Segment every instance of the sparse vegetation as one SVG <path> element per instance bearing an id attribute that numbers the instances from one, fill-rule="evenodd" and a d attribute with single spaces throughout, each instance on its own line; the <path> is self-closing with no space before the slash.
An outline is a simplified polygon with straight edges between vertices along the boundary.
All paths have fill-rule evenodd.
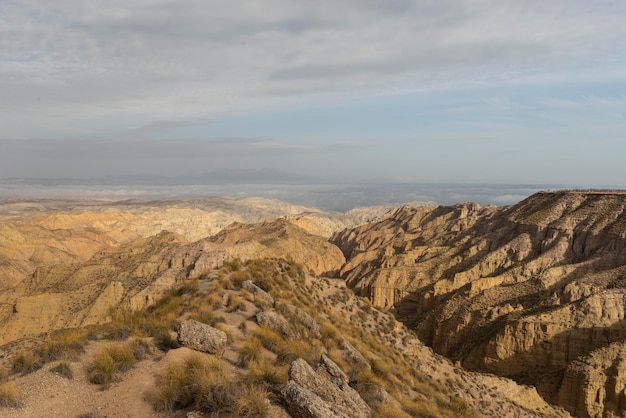
<path id="1" fill-rule="evenodd" d="M 27 352 L 23 352 L 16 355 L 13 359 L 12 365 L 12 369 L 13 373 L 17 373 L 26 374 L 31 373 L 41 368 L 43 364 L 43 362 L 41 358 L 35 354 Z"/>
<path id="2" fill-rule="evenodd" d="M 40 357 L 44 362 L 49 362 L 61 359 L 71 360 L 75 359 L 84 352 L 84 348 L 87 340 L 87 333 L 83 330 L 78 330 L 73 329 L 69 330 L 63 330 L 56 333 L 47 339 L 41 347 L 37 350 Z"/>
<path id="3" fill-rule="evenodd" d="M 63 361 L 54 367 L 50 369 L 51 372 L 56 373 L 70 380 L 74 377 L 73 371 L 70 364 L 65 361 Z"/>
<path id="4" fill-rule="evenodd" d="M 119 373 L 130 369 L 137 360 L 135 356 L 132 343 L 128 344 L 113 343 L 105 346 L 98 351 L 89 365 L 87 369 L 89 380 L 93 383 L 102 385 L 106 387 L 117 379 Z"/>
<path id="5" fill-rule="evenodd" d="M 217 413 L 230 411 L 236 400 L 235 392 L 230 378 L 222 361 L 213 357 L 200 354 L 195 354 L 187 357 L 182 363 L 169 366 L 160 380 L 160 384 L 153 399 L 155 410 L 168 412 L 194 405 L 207 412 Z"/>
<path id="6" fill-rule="evenodd" d="M 17 408 L 21 405 L 18 394 L 17 390 L 12 382 L 7 382 L 3 383 L 0 383 L 0 407 Z"/>

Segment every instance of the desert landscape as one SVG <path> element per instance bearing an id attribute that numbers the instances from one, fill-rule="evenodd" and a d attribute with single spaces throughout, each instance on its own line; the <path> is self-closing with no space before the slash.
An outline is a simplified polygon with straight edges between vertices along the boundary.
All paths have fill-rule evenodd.
<path id="1" fill-rule="evenodd" d="M 203 0 L 0 0 L 0 417 L 371 418 L 541 417 L 626 418 L 626 56 L 626 2 L 610 0 L 387 0 L 383 1 Z"/>
<path id="2" fill-rule="evenodd" d="M 304 417 L 489 416 L 562 416 L 589 417 L 622 416 L 626 410 L 622 360 L 624 338 L 625 252 L 624 192 L 553 191 L 534 194 L 516 205 L 500 207 L 467 203 L 450 206 L 401 205 L 358 208 L 346 213 L 328 212 L 263 198 L 217 198 L 182 201 L 125 201 L 113 202 L 12 199 L 0 203 L 1 228 L 0 355 L 2 375 L 0 416 L 282 416 Z"/>

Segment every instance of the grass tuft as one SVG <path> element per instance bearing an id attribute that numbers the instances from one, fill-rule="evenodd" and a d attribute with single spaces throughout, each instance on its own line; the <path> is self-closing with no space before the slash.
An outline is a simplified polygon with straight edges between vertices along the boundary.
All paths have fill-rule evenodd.
<path id="1" fill-rule="evenodd" d="M 32 353 L 26 352 L 17 354 L 13 359 L 12 366 L 12 371 L 15 373 L 20 373 L 24 375 L 35 371 L 41 368 L 43 364 L 42 359 Z"/>
<path id="2" fill-rule="evenodd" d="M 9 382 L 0 384 L 0 407 L 17 408 L 21 406 L 17 390 L 13 382 Z"/>
<path id="3" fill-rule="evenodd" d="M 153 405 L 156 410 L 170 413 L 178 409 L 182 409 L 193 405 L 206 412 L 217 414 L 231 412 L 237 398 L 236 387 L 232 384 L 224 363 L 217 358 L 194 353 L 186 358 L 183 362 L 171 365 L 166 370 L 164 374 L 159 380 L 159 386 L 153 398 Z"/>
<path id="4" fill-rule="evenodd" d="M 234 415 L 241 418 L 258 418 L 267 417 L 269 412 L 269 404 L 267 391 L 262 385 L 248 385 L 241 388 L 239 391 L 235 408 Z"/>
<path id="5" fill-rule="evenodd" d="M 56 366 L 50 369 L 51 372 L 56 373 L 70 380 L 72 380 L 74 375 L 73 376 L 73 371 L 69 363 L 64 361 L 62 361 Z"/>
<path id="6" fill-rule="evenodd" d="M 129 370 L 137 360 L 133 352 L 132 344 L 125 344 L 115 343 L 105 346 L 96 353 L 92 361 L 87 368 L 89 379 L 92 383 L 107 386 L 118 379 L 118 373 Z"/>

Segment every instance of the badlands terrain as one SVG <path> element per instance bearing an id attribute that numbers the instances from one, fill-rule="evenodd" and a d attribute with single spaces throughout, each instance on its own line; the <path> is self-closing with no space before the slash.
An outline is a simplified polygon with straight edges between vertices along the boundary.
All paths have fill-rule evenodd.
<path id="1" fill-rule="evenodd" d="M 416 416 L 606 417 L 626 415 L 626 327 L 624 320 L 626 285 L 626 195 L 618 192 L 540 192 L 511 207 L 482 207 L 471 202 L 452 206 L 381 206 L 334 213 L 262 198 L 213 198 L 184 201 L 134 201 L 0 200 L 0 416 L 64 417 L 147 416 L 393 417 Z M 188 339 L 188 326 L 197 331 Z"/>

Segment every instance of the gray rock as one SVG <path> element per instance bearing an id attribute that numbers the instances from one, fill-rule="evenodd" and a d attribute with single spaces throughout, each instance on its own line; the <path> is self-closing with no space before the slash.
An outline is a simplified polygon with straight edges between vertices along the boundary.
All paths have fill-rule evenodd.
<path id="1" fill-rule="evenodd" d="M 325 377 L 341 389 L 349 385 L 349 378 L 337 364 L 329 358 L 326 354 L 322 354 L 319 362 L 316 368 L 316 372 L 321 376 Z"/>
<path id="2" fill-rule="evenodd" d="M 288 411 L 293 418 L 340 418 L 341 416 L 334 413 L 322 399 L 311 391 L 299 385 L 292 381 L 288 381 L 282 388 L 281 393 Z"/>
<path id="3" fill-rule="evenodd" d="M 371 367 L 369 363 L 365 358 L 345 337 L 341 337 L 340 344 L 343 348 L 342 353 L 343 356 L 346 361 L 354 365 L 358 365 L 366 370 L 371 370 Z"/>
<path id="4" fill-rule="evenodd" d="M 194 320 L 186 320 L 181 323 L 178 332 L 178 342 L 184 346 L 195 350 L 213 354 L 221 355 L 224 351 L 227 343 L 227 337 L 224 332 L 208 325 Z"/>
<path id="5" fill-rule="evenodd" d="M 280 303 L 277 307 L 280 311 L 292 320 L 297 322 L 301 324 L 308 329 L 310 336 L 317 339 L 321 338 L 320 326 L 313 317 L 301 309 L 297 307 L 290 304 L 284 304 Z"/>
<path id="6" fill-rule="evenodd" d="M 363 400 L 356 391 L 346 384 L 341 389 L 331 381 L 314 371 L 304 359 L 297 359 L 291 365 L 289 372 L 290 381 L 314 394 L 323 400 L 329 409 L 338 417 L 353 418 L 366 418 L 371 416 L 371 409 Z M 339 366 L 333 363 L 335 368 Z"/>
<path id="7" fill-rule="evenodd" d="M 267 327 L 282 334 L 288 338 L 294 338 L 295 334 L 293 330 L 285 320 L 274 312 L 266 311 L 264 312 L 260 312 L 256 314 L 256 320 L 259 325 Z"/>
<path id="8" fill-rule="evenodd" d="M 245 280 L 247 281 L 242 282 L 242 288 L 247 290 L 251 293 L 256 297 L 263 300 L 271 305 L 274 304 L 274 300 L 271 295 L 256 285 L 250 280 Z"/>

